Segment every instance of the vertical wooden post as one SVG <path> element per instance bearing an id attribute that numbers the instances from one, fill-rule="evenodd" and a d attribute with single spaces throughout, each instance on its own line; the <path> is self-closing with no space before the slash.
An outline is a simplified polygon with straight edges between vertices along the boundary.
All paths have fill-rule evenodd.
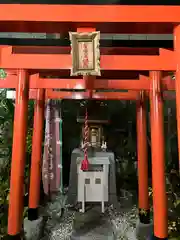
<path id="1" fill-rule="evenodd" d="M 138 190 L 139 200 L 138 198 L 139 204 L 139 218 L 141 223 L 148 224 L 150 223 L 150 212 L 149 203 L 148 182 L 148 164 L 147 143 L 147 131 L 146 116 L 145 95 L 143 91 L 141 91 L 140 94 L 140 98 L 137 102 L 136 110 L 137 124 L 137 148 L 138 168 Z"/>
<path id="2" fill-rule="evenodd" d="M 38 217 L 38 210 L 40 194 L 40 189 L 41 173 L 42 143 L 43 133 L 44 119 L 44 115 L 45 95 L 45 89 L 38 89 L 37 92 L 37 99 L 35 100 L 34 115 L 33 135 L 32 144 L 31 166 L 30 180 L 29 199 L 28 219 L 31 220 L 36 220 Z"/>
<path id="3" fill-rule="evenodd" d="M 180 172 L 180 25 L 178 25 L 174 30 L 174 48 L 175 52 L 176 66 L 176 78 L 175 82 L 176 86 L 176 106 L 177 124 L 177 129 L 178 145 L 179 163 L 179 174 Z"/>
<path id="4" fill-rule="evenodd" d="M 28 102 L 29 88 L 28 77 L 26 71 L 21 69 L 22 70 L 18 70 L 18 85 L 16 91 L 16 99 L 15 108 L 14 121 L 13 136 L 12 159 L 11 168 L 10 191 L 9 202 L 8 225 L 8 235 L 17 239 L 20 239 L 20 235 L 22 228 L 23 211 L 24 181 L 25 156 L 26 148 L 26 138 L 27 126 L 28 106 Z"/>
<path id="5" fill-rule="evenodd" d="M 152 161 L 152 174 L 153 196 L 154 222 L 154 234 L 155 238 L 162 239 L 167 239 L 168 235 L 168 227 L 167 204 L 166 190 L 165 175 L 165 167 L 164 144 L 164 133 L 163 110 L 163 103 L 161 90 L 160 86 L 161 82 L 161 71 L 151 71 L 150 74 L 151 87 L 150 91 L 151 125 L 151 139 Z"/>

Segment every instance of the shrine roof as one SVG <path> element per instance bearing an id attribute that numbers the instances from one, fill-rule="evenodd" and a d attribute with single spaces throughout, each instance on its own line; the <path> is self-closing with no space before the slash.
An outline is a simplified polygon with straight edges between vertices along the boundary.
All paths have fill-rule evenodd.
<path id="1" fill-rule="evenodd" d="M 94 27 L 103 33 L 152 33 L 167 34 L 172 33 L 175 25 L 180 22 L 180 6 L 154 6 L 137 5 L 139 6 L 125 5 L 65 5 L 31 4 L 1 4 L 0 7 L 1 11 L 0 18 L 0 32 L 43 32 L 50 33 L 74 31 L 80 26 L 90 27 Z"/>

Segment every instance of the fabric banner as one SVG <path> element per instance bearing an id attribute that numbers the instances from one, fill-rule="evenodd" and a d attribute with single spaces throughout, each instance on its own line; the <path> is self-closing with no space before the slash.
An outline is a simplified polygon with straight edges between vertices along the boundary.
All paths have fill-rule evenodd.
<path id="1" fill-rule="evenodd" d="M 44 151 L 43 158 L 42 177 L 44 192 L 49 195 L 53 192 L 56 192 L 60 190 L 61 180 L 62 169 L 61 160 L 61 153 L 60 151 L 62 143 L 60 141 L 60 121 L 63 121 L 60 117 L 60 105 L 57 101 L 53 100 L 47 100 L 46 105 L 45 120 L 46 118 L 45 129 Z"/>

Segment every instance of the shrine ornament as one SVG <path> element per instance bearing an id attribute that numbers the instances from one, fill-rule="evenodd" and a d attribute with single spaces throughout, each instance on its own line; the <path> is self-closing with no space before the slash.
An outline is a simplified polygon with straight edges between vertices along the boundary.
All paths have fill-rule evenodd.
<path id="1" fill-rule="evenodd" d="M 70 39 L 71 43 L 71 51 L 72 61 L 71 76 L 76 76 L 81 75 L 86 76 L 84 75 L 99 76 L 101 75 L 100 66 L 100 50 L 99 48 L 100 34 L 99 30 L 94 32 L 69 32 Z"/>

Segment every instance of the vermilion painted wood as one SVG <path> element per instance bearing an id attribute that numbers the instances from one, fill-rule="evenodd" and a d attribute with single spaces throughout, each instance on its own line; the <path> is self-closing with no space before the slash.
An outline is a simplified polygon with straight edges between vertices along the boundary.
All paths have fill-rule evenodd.
<path id="1" fill-rule="evenodd" d="M 166 189 L 165 168 L 164 133 L 164 128 L 163 123 L 164 125 L 163 102 L 160 86 L 161 74 L 159 71 L 152 71 L 150 75 L 151 83 L 152 85 L 150 93 L 150 103 L 151 125 L 151 131 L 152 165 L 152 176 L 153 198 L 154 220 L 154 235 L 160 239 L 165 239 L 168 235 L 168 227 L 167 198 Z"/>
<path id="2" fill-rule="evenodd" d="M 92 89 L 108 89 L 113 90 L 111 89 L 128 90 L 149 90 L 150 88 L 150 82 L 147 76 L 142 76 L 141 75 L 140 80 L 128 79 L 130 80 L 122 79 L 96 79 L 93 83 Z M 71 90 L 72 89 L 86 89 L 86 84 L 85 80 L 81 79 L 65 79 L 61 78 L 57 79 L 45 78 L 39 78 L 39 74 L 37 78 L 32 76 L 30 77 L 29 84 L 31 89 L 50 89 L 54 88 Z M 0 88 L 16 88 L 17 84 L 17 75 L 8 75 L 6 79 L 4 80 L 0 80 Z M 171 79 L 170 75 L 169 77 L 165 77 L 162 81 L 162 90 L 175 90 L 175 81 Z"/>
<path id="3" fill-rule="evenodd" d="M 41 171 L 42 150 L 43 129 L 44 125 L 44 117 L 45 97 L 45 90 L 43 89 L 39 89 L 35 92 L 37 93 L 35 102 L 34 111 L 34 118 L 33 131 L 32 144 L 31 165 L 30 179 L 29 194 L 29 208 L 34 209 L 38 208 L 39 206 L 40 191 Z"/>
<path id="4" fill-rule="evenodd" d="M 148 210 L 150 209 L 149 202 L 148 180 L 148 157 L 147 134 L 146 113 L 146 98 L 145 93 L 146 92 L 142 91 L 139 94 L 139 99 L 136 103 L 136 116 L 137 136 L 137 149 L 138 169 L 138 194 L 139 198 L 138 199 L 139 209 Z"/>
<path id="5" fill-rule="evenodd" d="M 22 224 L 23 212 L 24 180 L 24 171 L 25 163 L 26 155 L 25 157 L 26 149 L 26 133 L 27 127 L 28 105 L 28 94 L 29 90 L 28 85 L 28 78 L 26 70 L 18 70 L 18 84 L 16 94 L 16 99 L 14 119 L 13 136 L 12 158 L 11 167 L 10 189 L 9 202 L 8 225 L 8 234 L 13 236 L 21 232 Z"/>
<path id="6" fill-rule="evenodd" d="M 100 96 L 99 100 L 136 100 L 138 99 L 137 94 L 139 97 L 139 92 L 137 92 L 133 91 L 136 93 L 135 95 L 130 93 L 125 92 L 123 93 L 121 92 L 113 94 L 115 93 L 113 92 L 103 93 L 101 92 L 99 96 Z M 74 96 L 72 92 L 53 92 L 53 91 L 49 89 L 47 90 L 46 91 L 46 98 L 53 99 L 75 99 L 75 94 Z M 175 94 L 167 94 L 166 92 L 164 93 L 163 94 L 163 99 L 166 100 L 175 100 Z M 36 99 L 37 97 L 37 90 L 35 89 L 31 89 L 29 93 L 29 98 L 32 99 Z M 79 94 L 78 92 L 77 96 L 81 96 L 82 98 L 82 99 L 90 97 L 86 94 L 81 93 Z M 97 95 L 94 95 L 93 93 L 92 99 L 97 99 Z M 146 95 L 149 96 L 149 94 L 147 91 Z"/>
<path id="7" fill-rule="evenodd" d="M 148 78 L 140 80 L 125 80 L 119 79 L 120 80 L 103 79 L 95 79 L 93 89 L 106 89 L 133 90 L 149 90 L 150 88 L 150 82 Z M 50 88 L 69 89 L 86 89 L 85 82 L 83 79 L 69 79 L 71 80 L 63 79 L 40 79 L 38 80 L 33 80 L 35 81 L 30 80 L 30 88 L 44 88 L 48 89 Z M 175 81 L 174 81 L 167 78 L 164 80 L 162 80 L 162 90 L 175 90 Z"/>
<path id="8" fill-rule="evenodd" d="M 125 22 L 129 23 L 133 22 L 137 23 L 139 22 L 158 23 L 162 22 L 169 23 L 175 23 L 180 22 L 180 18 L 179 14 L 180 8 L 179 6 L 127 6 L 99 5 L 56 5 L 24 4 L 1 4 L 1 12 L 0 21 L 25 21 L 34 23 L 35 22 L 49 22 L 53 23 L 60 22 L 64 23 L 69 22 L 89 23 L 100 22 L 104 23 L 109 22 L 115 23 L 118 22 Z M 163 13 L 169 12 L 168 17 Z"/>
<path id="9" fill-rule="evenodd" d="M 166 51 L 162 50 L 159 56 L 137 55 L 102 55 L 100 61 L 101 69 L 104 70 L 148 70 L 155 69 L 153 70 L 176 71 L 176 63 L 174 57 L 174 51 Z M 1 59 L 0 64 L 0 68 L 13 69 L 11 68 L 17 69 L 21 68 L 26 69 L 50 69 L 55 70 L 59 69 L 59 70 L 63 69 L 70 70 L 72 63 L 71 55 L 65 54 L 13 54 L 13 48 L 9 46 L 5 46 L 0 48 Z"/>
<path id="10" fill-rule="evenodd" d="M 1 4 L 0 27 L 0 31 L 18 32 L 59 32 L 59 28 L 63 32 L 67 32 L 70 30 L 76 31 L 77 27 L 94 27 L 102 32 L 123 33 L 172 33 L 174 25 L 180 22 L 180 6 L 117 6 L 115 5 L 107 6 L 70 5 L 44 5 L 36 4 L 38 5 L 8 4 Z"/>
<path id="11" fill-rule="evenodd" d="M 90 98 L 88 93 L 88 92 L 83 93 L 77 92 L 79 93 L 66 92 L 62 92 L 54 91 L 50 89 L 46 90 L 46 98 L 53 99 L 86 99 L 91 98 L 89 99 L 109 100 L 134 100 L 138 99 L 138 92 L 134 91 L 122 92 L 105 92 L 93 93 L 91 97 Z"/>

